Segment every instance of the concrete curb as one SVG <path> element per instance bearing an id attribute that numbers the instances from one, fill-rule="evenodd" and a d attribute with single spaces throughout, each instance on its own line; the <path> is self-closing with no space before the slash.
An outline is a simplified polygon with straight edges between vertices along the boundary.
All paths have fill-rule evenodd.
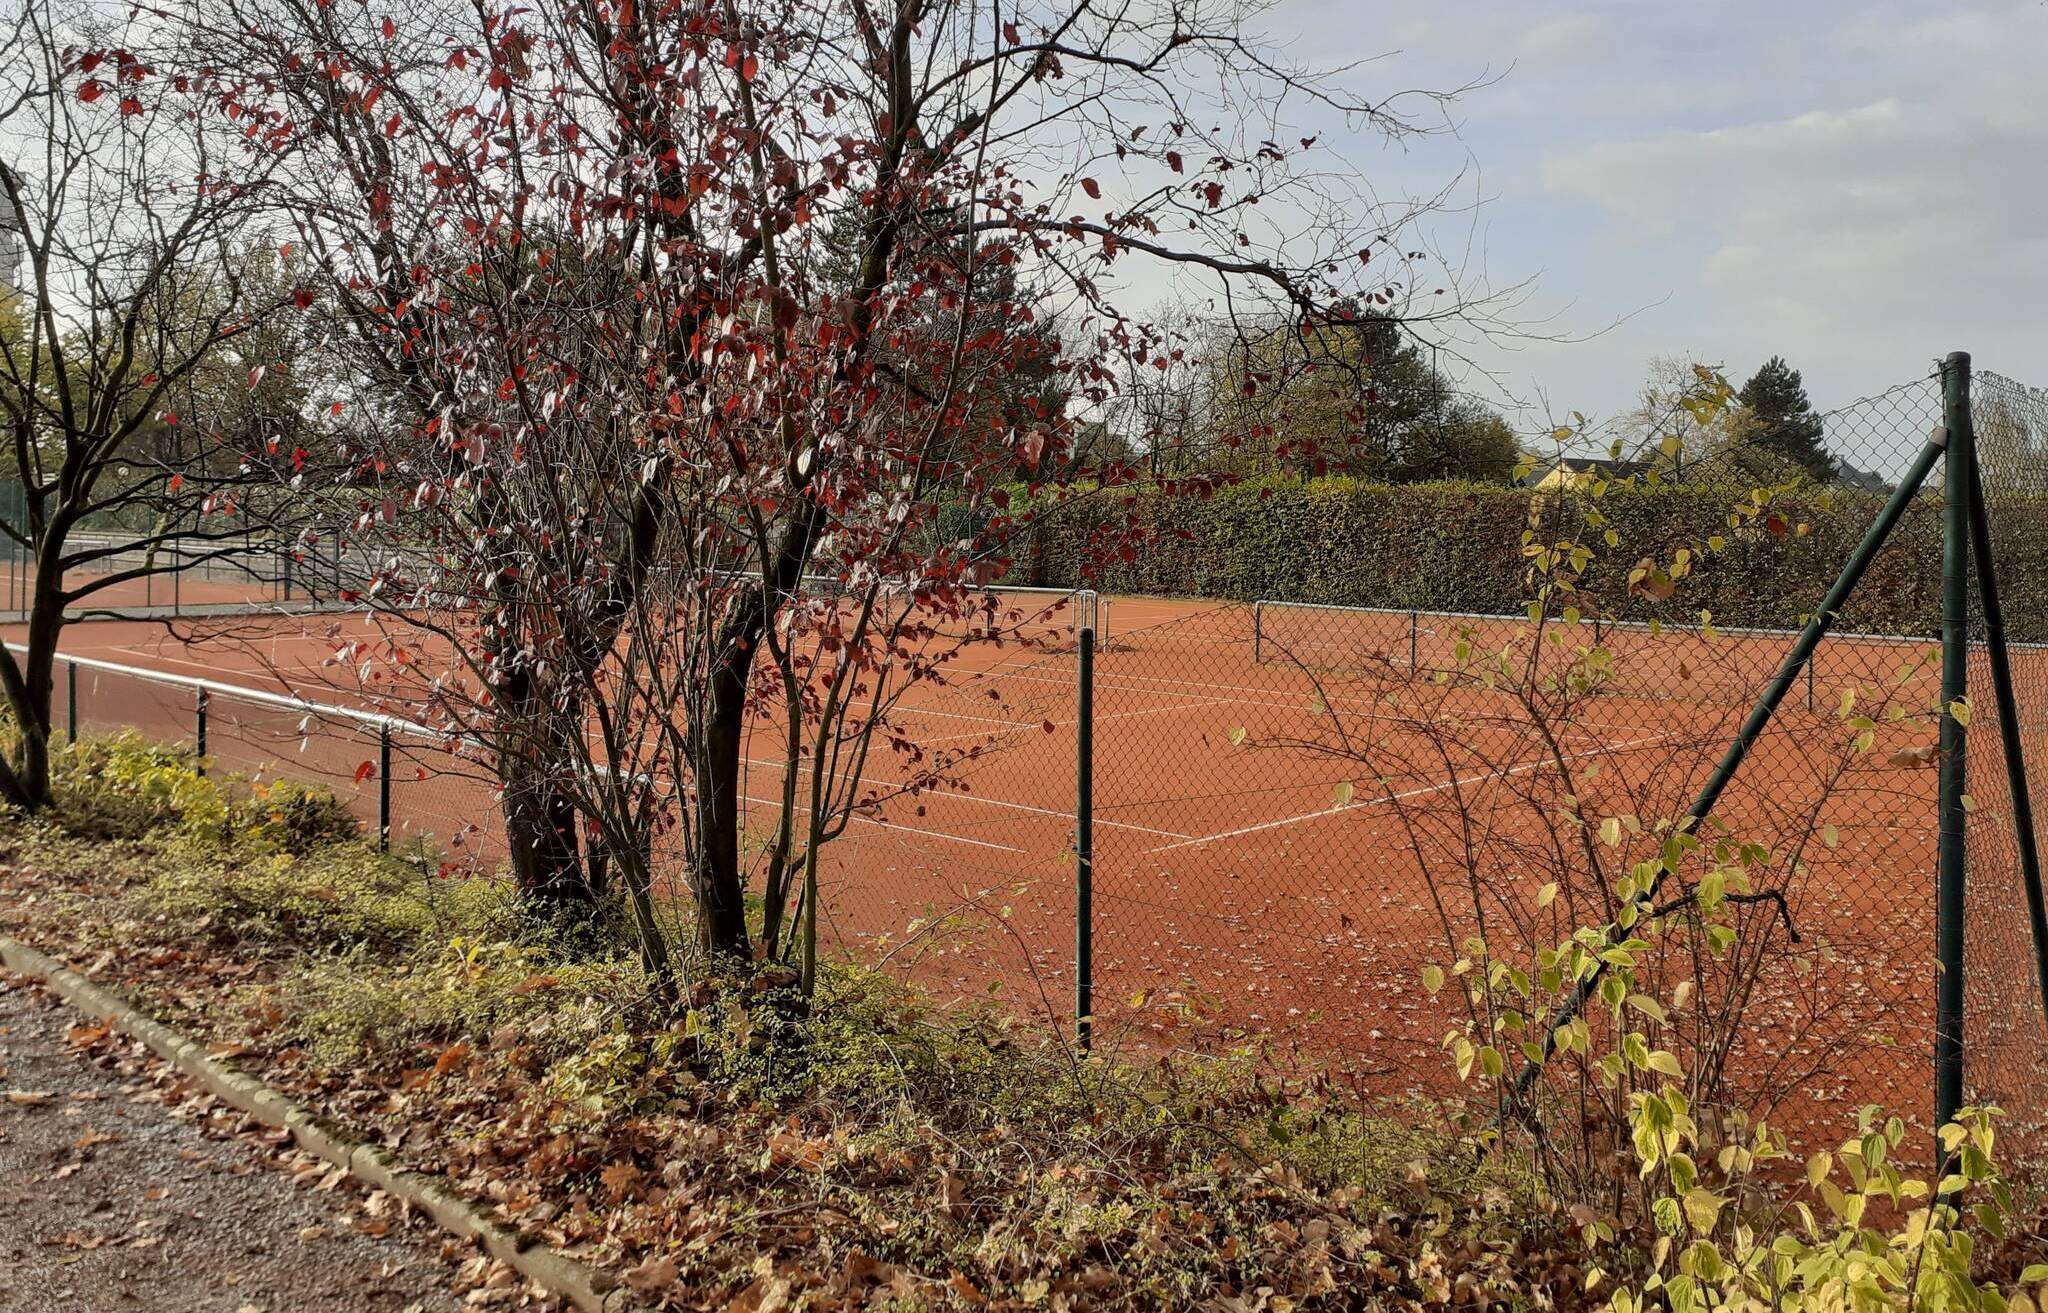
<path id="1" fill-rule="evenodd" d="M 486 1252 L 584 1313 L 616 1313 L 630 1307 L 630 1295 L 608 1274 L 558 1252 L 535 1237 L 506 1229 L 435 1178 L 403 1169 L 387 1150 L 298 1104 L 254 1078 L 235 1071 L 209 1056 L 203 1047 L 143 1014 L 133 1005 L 35 949 L 0 934 L 0 964 L 14 972 L 40 981 L 68 1004 L 132 1036 L 218 1098 L 268 1126 L 286 1129 L 299 1146 L 369 1185 L 407 1202 L 457 1238 L 477 1241 Z"/>

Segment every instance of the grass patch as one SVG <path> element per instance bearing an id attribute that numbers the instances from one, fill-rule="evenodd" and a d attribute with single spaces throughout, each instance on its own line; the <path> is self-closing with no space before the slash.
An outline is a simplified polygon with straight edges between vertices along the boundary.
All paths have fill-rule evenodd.
<path id="1" fill-rule="evenodd" d="M 780 967 L 691 981 L 674 1005 L 658 1004 L 615 916 L 568 937 L 531 920 L 505 881 L 440 879 L 437 867 L 375 851 L 333 796 L 315 788 L 200 775 L 185 758 L 126 735 L 67 747 L 56 764 L 57 806 L 0 828 L 14 870 L 0 877 L 10 921 L 73 949 L 87 944 L 157 1011 L 262 1065 L 269 1080 L 326 1106 L 500 1210 L 502 1221 L 614 1262 L 650 1303 L 694 1307 L 1282 1310 L 1371 1306 L 1586 1307 L 1655 1281 L 1641 1222 L 1554 1207 L 1527 1166 L 1505 1152 L 1477 1153 L 1471 1133 L 1429 1107 L 1360 1107 L 1315 1074 L 1282 1076 L 1256 1041 L 1213 1054 L 1081 1055 L 991 1004 L 943 1005 L 901 980 L 843 963 L 824 967 L 816 997 L 801 999 Z"/>

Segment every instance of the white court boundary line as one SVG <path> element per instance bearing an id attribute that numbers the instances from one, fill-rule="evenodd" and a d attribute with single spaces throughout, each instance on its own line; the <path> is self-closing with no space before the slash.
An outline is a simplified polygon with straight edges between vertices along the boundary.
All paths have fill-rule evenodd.
<path id="1" fill-rule="evenodd" d="M 1237 699 L 1224 698 L 1185 706 L 1161 706 L 1136 709 L 1094 718 L 1097 724 L 1120 719 L 1202 709 L 1210 707 L 1239 704 Z M 935 739 L 921 740 L 925 745 L 945 744 L 980 737 L 977 735 L 964 733 Z M 1048 718 L 1055 727 L 1078 727 L 1078 718 Z M 1018 724 L 1018 729 L 1035 731 L 1042 730 L 1044 721 Z"/>
<path id="2" fill-rule="evenodd" d="M 927 830 L 895 824 L 886 820 L 861 815 L 857 813 L 850 813 L 850 818 L 885 830 L 895 830 L 931 839 L 948 841 L 1023 855 L 1027 850 L 1004 844 L 956 835 L 942 830 Z M 780 801 L 758 798 L 745 794 L 740 794 L 745 801 L 768 807 L 781 807 Z M 797 810 L 807 813 L 813 809 L 799 802 Z"/>
<path id="3" fill-rule="evenodd" d="M 1203 696 L 1203 691 L 1184 691 L 1180 689 L 1272 694 L 1274 690 L 1165 676 L 1153 676 L 1125 674 L 1124 679 L 1137 679 L 1178 686 L 1165 688 L 1153 688 L 1096 679 L 1097 690 L 1176 697 L 1191 699 Z M 1227 697 L 1195 706 L 1146 709 L 1147 713 L 1168 710 L 1194 710 L 1200 706 L 1233 705 L 1291 711 L 1308 710 L 1303 704 L 1259 698 Z M 1374 701 L 1354 696 L 1339 697 L 1325 703 L 1353 704 L 1355 709 L 1346 713 L 1366 720 L 1405 724 L 1415 723 L 1407 718 L 1383 713 L 1373 709 Z M 1593 731 L 1635 730 L 1643 727 L 1639 724 L 1616 725 L 1586 720 L 1573 722 L 1573 733 L 1581 738 L 1594 739 Z M 1513 729 L 1519 723 L 1492 716 L 1474 716 L 1474 725 Z M 1052 680 L 1042 676 L 1014 675 L 1010 677 L 1064 684 L 1070 681 Z"/>
<path id="4" fill-rule="evenodd" d="M 922 795 L 902 794 L 903 797 L 924 796 L 978 803 L 987 806 L 1028 812 L 1072 822 L 1073 812 L 1054 809 L 966 792 L 934 790 Z M 1127 829 L 1160 837 L 1190 839 L 1195 837 L 1179 832 L 1131 823 L 1105 820 L 1098 816 L 1095 821 L 1096 826 Z M 749 756 L 742 760 L 749 767 L 759 766 L 770 770 L 782 768 L 787 763 L 781 759 L 760 759 Z M 855 784 L 882 783 L 901 788 L 900 782 L 872 781 L 864 776 Z M 763 804 L 780 806 L 779 802 Z"/>
<path id="5" fill-rule="evenodd" d="M 1510 778 L 1555 764 L 1550 759 L 1540 759 L 1506 769 L 1479 773 L 1343 806 L 1320 808 L 1314 811 L 1198 837 L 1148 850 L 1146 855 L 1207 844 L 1221 840 L 1369 808 L 1381 804 L 1433 793 L 1463 785 Z M 1607 752 L 1618 752 L 1667 740 L 1678 736 L 1678 730 L 1613 744 L 1600 746 L 1564 756 L 1562 760 L 1568 762 Z"/>

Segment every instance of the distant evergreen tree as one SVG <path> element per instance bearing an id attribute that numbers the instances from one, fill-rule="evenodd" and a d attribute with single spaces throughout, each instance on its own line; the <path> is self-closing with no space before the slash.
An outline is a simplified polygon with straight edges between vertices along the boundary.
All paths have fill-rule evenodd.
<path id="1" fill-rule="evenodd" d="M 1772 356 L 1742 387 L 1737 397 L 1748 415 L 1747 445 L 1765 449 L 1804 469 L 1818 482 L 1831 482 L 1839 472 L 1836 459 L 1827 451 L 1823 441 L 1824 426 L 1820 417 L 1813 412 L 1800 372 L 1790 367 L 1781 356 Z"/>

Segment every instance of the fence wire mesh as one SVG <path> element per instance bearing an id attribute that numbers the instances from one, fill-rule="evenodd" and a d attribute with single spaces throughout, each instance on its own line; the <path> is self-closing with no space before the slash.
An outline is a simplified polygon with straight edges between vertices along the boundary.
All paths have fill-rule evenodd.
<path id="1" fill-rule="evenodd" d="M 423 553 L 398 560 L 344 542 L 336 531 L 321 528 L 292 541 L 267 535 L 168 536 L 155 540 L 147 531 L 73 531 L 66 540 L 66 554 L 76 562 L 64 572 L 59 586 L 79 594 L 65 609 L 75 617 L 198 618 L 245 615 L 259 611 L 310 610 L 353 607 L 384 576 L 422 573 Z M 12 537 L 0 534 L 0 624 L 25 620 L 35 593 L 39 570 L 36 560 Z M 0 511 L 22 534 L 21 509 L 0 492 Z M 0 485 L 12 489 L 19 502 L 19 485 Z"/>
<path id="2" fill-rule="evenodd" d="M 2048 946 L 2036 940 L 2022 864 L 2000 712 L 1993 688 L 1979 594 L 1970 665 L 1972 719 L 1967 747 L 1966 787 L 1971 797 L 1965 937 L 1965 1073 L 1967 1098 L 2003 1107 L 2032 1149 L 2048 1149 L 2048 1017 L 2044 1016 L 2039 956 Z M 1979 372 L 1972 385 L 1974 432 L 2000 602 L 2009 639 L 2016 724 L 2033 818 L 2048 817 L 2048 652 L 2037 641 L 2048 622 L 2048 600 L 2039 563 L 2048 558 L 2048 393 L 1996 374 Z"/>
<path id="3" fill-rule="evenodd" d="M 1444 1093 L 1452 1084 L 1441 1041 L 1468 1011 L 1457 990 L 1426 989 L 1421 968 L 1486 953 L 1521 959 L 1615 913 L 1614 879 L 1658 849 L 1661 821 L 1683 813 L 1902 472 L 1943 419 L 1939 382 L 1927 377 L 1821 416 L 1837 476 L 1759 504 L 1712 463 L 1661 472 L 1659 497 L 1686 514 L 1646 517 L 1571 602 L 1539 615 L 1493 614 L 1493 593 L 1446 597 L 1438 579 L 1426 610 L 1385 588 L 1386 564 L 1333 556 L 1293 595 L 1223 598 L 1078 594 L 1071 579 L 1002 600 L 1043 614 L 1010 642 L 977 644 L 889 713 L 903 739 L 958 755 L 944 783 L 905 787 L 910 774 L 877 764 L 863 805 L 821 858 L 822 934 L 858 959 L 904 969 L 951 993 L 1001 995 L 1028 1013 L 1073 1021 L 1077 616 L 1101 631 L 1094 686 L 1094 965 L 1098 1034 L 1174 1042 L 1236 1028 L 1276 1033 L 1343 1064 L 1379 1093 Z M 1942 488 L 1918 496 L 1713 814 L 1724 834 L 1754 847 L 1747 877 L 1768 896 L 1737 913 L 1730 960 L 1683 1024 L 1685 1044 L 1722 1074 L 1707 1096 L 1774 1114 L 1796 1138 L 1833 1139 L 1858 1104 L 1878 1102 L 1925 1125 L 1932 1111 Z M 1980 618 L 1972 654 L 1966 1063 L 1971 1097 L 2004 1105 L 2025 1151 L 2048 1151 L 2048 1037 Z M 396 737 L 390 772 L 361 775 L 380 745 L 361 724 L 214 696 L 207 751 L 252 781 L 288 775 L 325 782 L 373 827 L 387 786 L 393 842 L 486 871 L 499 861 L 493 788 L 483 771 L 424 738 Z M 2048 811 L 2048 394 L 1980 373 L 1976 427 L 2037 816 Z M 83 724 L 192 740 L 192 693 L 131 674 L 80 670 Z M 743 788 L 750 837 L 770 826 L 780 804 L 782 736 L 768 713 L 750 725 Z M 1527 495 L 1531 532 L 1584 533 L 1592 488 L 1566 482 Z M 1723 541 L 1669 594 L 1628 582 L 1629 566 L 1715 537 Z M 1670 981 L 1697 967 L 1677 950 L 1658 965 Z M 683 889 L 679 854 L 661 849 L 669 891 Z"/>

